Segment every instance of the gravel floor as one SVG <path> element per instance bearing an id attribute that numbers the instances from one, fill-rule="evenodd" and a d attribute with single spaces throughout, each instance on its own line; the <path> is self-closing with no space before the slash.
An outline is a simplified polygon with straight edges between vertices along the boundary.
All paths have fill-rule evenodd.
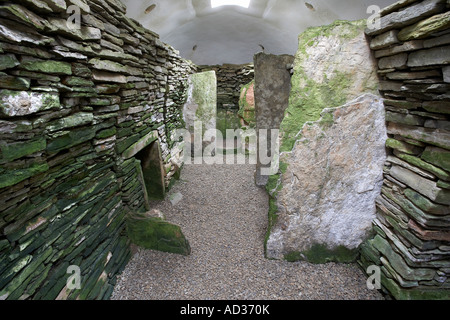
<path id="1" fill-rule="evenodd" d="M 182 178 L 173 188 L 165 201 L 153 203 L 154 208 L 161 210 L 166 216 L 167 220 L 181 226 L 191 245 L 192 253 L 188 257 L 148 250 L 139 250 L 118 279 L 112 299 L 119 300 L 304 300 L 312 299 L 329 300 L 353 300 L 384 299 L 377 291 L 368 290 L 366 286 L 366 278 L 356 264 L 335 264 L 315 265 L 304 262 L 291 263 L 283 261 L 268 260 L 264 258 L 263 242 L 267 223 L 268 201 L 265 191 L 255 186 L 253 180 L 255 165 L 186 165 L 182 173 Z M 183 196 L 177 204 L 174 195 Z"/>

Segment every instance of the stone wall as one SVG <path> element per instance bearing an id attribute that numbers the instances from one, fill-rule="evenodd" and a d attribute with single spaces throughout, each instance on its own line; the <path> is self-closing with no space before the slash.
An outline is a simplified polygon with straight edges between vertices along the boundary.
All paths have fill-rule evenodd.
<path id="1" fill-rule="evenodd" d="M 385 98 L 386 118 L 389 137 L 387 144 L 389 154 L 384 169 L 384 182 L 381 195 L 377 199 L 377 217 L 373 224 L 374 235 L 362 246 L 360 263 L 366 271 L 371 264 L 381 267 L 381 283 L 384 289 L 397 299 L 450 299 L 450 293 L 450 151 L 450 81 L 449 77 L 450 51 L 450 4 L 444 0 L 427 0 L 423 1 L 401 1 L 383 10 L 380 27 L 365 31 L 371 39 L 371 47 L 378 62 L 378 73 L 383 81 L 380 90 Z"/>
<path id="2" fill-rule="evenodd" d="M 186 96 L 187 76 L 197 68 L 179 57 L 178 51 L 160 41 L 158 36 L 125 15 L 126 9 L 119 0 L 44 0 L 4 1 L 0 8 L 0 299 L 104 299 L 110 296 L 118 273 L 122 270 L 130 257 L 130 241 L 124 236 L 125 220 L 129 212 L 142 212 L 148 209 L 146 190 L 137 154 L 152 143 L 158 141 L 166 188 L 179 168 L 177 158 L 179 150 L 171 140 L 173 129 L 184 126 L 181 113 Z M 69 265 L 80 267 L 81 289 L 72 290 L 67 285 Z M 82 13 L 80 29 L 67 21 L 74 21 L 65 10 L 72 4 L 78 5 Z"/>
<path id="3" fill-rule="evenodd" d="M 254 68 L 253 64 L 238 65 L 224 64 L 225 65 L 207 66 L 199 66 L 200 71 L 215 71 L 217 79 L 217 100 L 218 108 L 227 109 L 238 109 L 239 105 L 240 91 L 242 87 L 254 79 Z"/>
<path id="4" fill-rule="evenodd" d="M 289 104 L 289 97 L 291 89 L 291 71 L 294 57 L 290 55 L 274 55 L 261 52 L 254 56 L 255 75 L 254 88 L 255 116 L 255 123 L 257 140 L 260 149 L 257 154 L 257 161 L 255 175 L 255 182 L 257 186 L 264 187 L 267 183 L 270 176 L 278 171 L 278 154 L 279 146 L 278 141 L 274 141 L 278 136 L 278 132 L 286 110 Z M 266 152 L 262 151 L 265 146 Z"/>

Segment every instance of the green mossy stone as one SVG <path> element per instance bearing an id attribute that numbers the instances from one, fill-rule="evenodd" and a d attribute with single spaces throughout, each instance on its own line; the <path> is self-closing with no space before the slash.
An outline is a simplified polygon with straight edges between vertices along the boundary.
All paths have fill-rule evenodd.
<path id="1" fill-rule="evenodd" d="M 315 264 L 322 264 L 330 262 L 347 263 L 355 262 L 359 254 L 359 249 L 349 249 L 343 246 L 339 246 L 333 249 L 327 249 L 326 245 L 320 244 L 314 244 L 310 249 L 302 253 L 305 257 L 308 262 Z"/>
<path id="2" fill-rule="evenodd" d="M 445 170 L 450 172 L 450 151 L 439 148 L 433 147 L 430 147 L 426 148 L 421 157 L 422 159 L 435 165 Z"/>
<path id="3" fill-rule="evenodd" d="M 21 63 L 20 68 L 25 70 L 30 71 L 60 75 L 72 75 L 72 65 L 69 63 L 60 61 L 50 60 L 42 60 L 34 58 L 28 57 L 23 57 Z"/>
<path id="4" fill-rule="evenodd" d="M 323 109 L 337 107 L 346 103 L 349 99 L 351 94 L 350 89 L 352 85 L 353 74 L 342 72 L 336 67 L 333 73 L 324 79 L 323 83 L 318 83 L 310 78 L 303 69 L 303 64 L 308 58 L 308 49 L 315 46 L 320 38 L 333 36 L 337 36 L 343 43 L 355 38 L 360 34 L 362 34 L 366 25 L 366 20 L 352 21 L 339 21 L 327 26 L 309 28 L 299 36 L 299 47 L 296 56 L 296 60 L 294 64 L 294 74 L 291 81 L 292 87 L 289 101 L 289 105 L 285 113 L 285 117 L 280 125 L 281 141 L 280 152 L 290 152 L 299 137 L 297 135 L 305 123 L 309 121 L 317 121 L 320 117 Z M 364 85 L 368 92 L 376 92 L 376 83 L 369 83 L 370 79 L 366 79 Z M 325 126 L 330 123 L 324 123 Z"/>
<path id="5" fill-rule="evenodd" d="M 7 187 L 12 186 L 20 182 L 38 174 L 48 171 L 49 167 L 47 163 L 41 164 L 35 164 L 26 169 L 8 170 L 3 171 L 0 175 L 0 189 Z"/>
<path id="6" fill-rule="evenodd" d="M 96 133 L 96 128 L 92 127 L 88 127 L 79 129 L 75 130 L 72 130 L 61 136 L 49 142 L 47 146 L 47 151 L 53 153 L 59 152 L 59 151 L 70 148 L 74 146 L 90 140 L 94 138 Z"/>
<path id="7" fill-rule="evenodd" d="M 50 93 L 46 93 L 23 91 L 14 91 L 4 89 L 6 90 L 0 90 L 0 115 L 4 115 L 8 117 L 23 116 L 35 113 L 40 111 L 52 109 L 60 109 L 60 100 L 58 94 Z"/>
<path id="8" fill-rule="evenodd" d="M 101 131 L 97 133 L 96 138 L 99 139 L 103 139 L 108 138 L 113 136 L 117 133 L 117 129 L 114 127 L 112 128 L 106 129 Z"/>
<path id="9" fill-rule="evenodd" d="M 14 54 L 0 54 L 0 71 L 16 67 L 16 66 L 20 65 L 20 63 L 17 59 Z"/>
<path id="10" fill-rule="evenodd" d="M 24 142 L 21 142 L 4 145 L 0 145 L 0 158 L 8 162 L 12 161 L 39 151 L 45 150 L 46 146 L 46 140 L 44 137 Z"/>
<path id="11" fill-rule="evenodd" d="M 429 163 L 424 161 L 419 158 L 406 154 L 397 154 L 398 157 L 403 160 L 415 166 L 430 172 L 435 175 L 441 179 L 448 181 L 450 180 L 450 174 L 447 172 Z M 448 154 L 450 155 L 450 151 Z"/>
<path id="12" fill-rule="evenodd" d="M 148 249 L 184 255 L 189 255 L 191 250 L 189 243 L 183 234 L 180 227 L 169 223 L 160 218 L 148 217 L 142 215 L 138 215 L 127 219 L 127 232 L 128 236 L 133 243 L 143 248 Z"/>
<path id="13" fill-rule="evenodd" d="M 30 87 L 31 81 L 28 79 L 12 76 L 0 72 L 0 88 L 14 90 L 20 90 L 18 91 L 24 90 L 28 90 Z"/>
<path id="14" fill-rule="evenodd" d="M 436 33 L 441 30 L 448 29 L 450 25 L 450 12 L 446 12 L 441 14 L 435 15 L 427 19 L 421 21 L 413 25 L 407 27 L 401 30 L 398 34 L 398 39 L 403 42 L 416 39 L 422 39 L 430 36 L 431 34 Z"/>
<path id="15" fill-rule="evenodd" d="M 450 300 L 450 294 L 449 290 L 444 288 L 440 289 L 429 288 L 416 288 L 406 289 L 401 287 L 393 280 L 387 277 L 382 274 L 381 279 L 381 283 L 396 300 Z"/>
<path id="16" fill-rule="evenodd" d="M 84 78 L 78 77 L 68 77 L 62 81 L 64 85 L 71 86 L 89 87 L 93 87 L 95 83 L 90 80 Z"/>
<path id="17" fill-rule="evenodd" d="M 81 112 L 76 114 L 75 114 L 56 120 L 52 122 L 47 125 L 46 129 L 51 132 L 75 127 L 85 125 L 91 124 L 94 120 L 94 117 L 92 113 Z"/>

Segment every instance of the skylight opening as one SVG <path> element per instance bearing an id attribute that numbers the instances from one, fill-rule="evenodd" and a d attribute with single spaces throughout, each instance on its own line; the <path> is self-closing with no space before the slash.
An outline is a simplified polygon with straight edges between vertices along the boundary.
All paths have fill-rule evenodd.
<path id="1" fill-rule="evenodd" d="M 246 8 L 249 8 L 251 0 L 211 0 L 211 7 L 214 8 L 220 7 L 223 6 L 230 6 L 230 5 L 234 6 L 238 6 Z"/>

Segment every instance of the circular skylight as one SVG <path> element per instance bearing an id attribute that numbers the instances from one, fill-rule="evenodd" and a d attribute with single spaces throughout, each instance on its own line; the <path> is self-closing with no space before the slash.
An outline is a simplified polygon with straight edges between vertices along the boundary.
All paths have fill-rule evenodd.
<path id="1" fill-rule="evenodd" d="M 214 8 L 222 6 L 227 6 L 231 5 L 236 6 L 240 6 L 245 8 L 249 8 L 250 2 L 252 0 L 211 0 L 211 7 Z"/>

